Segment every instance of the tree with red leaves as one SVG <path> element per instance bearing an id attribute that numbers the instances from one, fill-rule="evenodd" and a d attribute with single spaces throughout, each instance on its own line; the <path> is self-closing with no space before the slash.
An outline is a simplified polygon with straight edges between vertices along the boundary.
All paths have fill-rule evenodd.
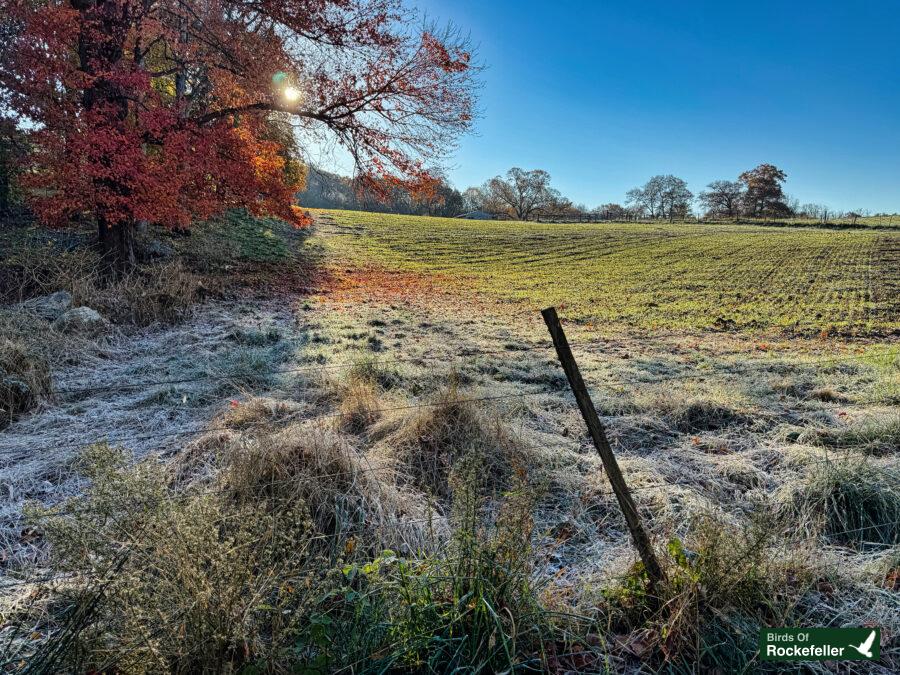
<path id="1" fill-rule="evenodd" d="M 64 225 L 76 216 L 94 219 L 102 247 L 121 271 L 133 261 L 131 233 L 136 220 L 181 227 L 238 205 L 303 224 L 303 217 L 293 203 L 297 172 L 288 170 L 285 150 L 270 132 L 272 124 L 290 121 L 298 134 L 329 134 L 349 149 L 370 189 L 381 190 L 434 184 L 424 166 L 433 164 L 471 124 L 474 105 L 474 70 L 470 48 L 456 30 L 412 29 L 416 16 L 397 0 L 0 0 L 4 44 L 0 50 L 0 112 L 27 132 L 31 148 L 21 181 L 36 214 L 48 225 Z"/>

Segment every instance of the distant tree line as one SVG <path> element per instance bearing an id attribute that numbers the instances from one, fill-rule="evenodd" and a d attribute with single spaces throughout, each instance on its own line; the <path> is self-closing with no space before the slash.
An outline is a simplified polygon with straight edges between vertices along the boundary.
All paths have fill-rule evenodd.
<path id="1" fill-rule="evenodd" d="M 313 167 L 301 167 L 306 173 L 305 190 L 298 194 L 299 204 L 311 208 L 328 208 L 447 217 L 465 215 L 522 220 L 599 220 L 608 221 L 653 220 L 679 221 L 691 218 L 718 220 L 803 218 L 825 223 L 838 220 L 852 222 L 871 213 L 865 209 L 843 213 L 821 204 L 799 202 L 784 193 L 785 172 L 771 164 L 763 164 L 740 174 L 736 180 L 715 180 L 695 196 L 683 179 L 670 174 L 653 176 L 645 183 L 626 192 L 624 204 L 606 203 L 591 209 L 581 204 L 575 204 L 551 186 L 551 175 L 542 169 L 526 170 L 515 167 L 502 176 L 495 176 L 483 184 L 459 192 L 440 172 L 432 171 L 435 178 L 428 189 L 412 191 L 399 184 L 373 185 L 371 179 L 365 182 Z M 9 214 L 18 197 L 9 167 L 11 157 L 22 148 L 9 133 L 0 136 L 0 217 Z"/>
<path id="2" fill-rule="evenodd" d="M 839 220 L 852 222 L 871 213 L 865 209 L 843 213 L 821 204 L 799 202 L 784 193 L 785 172 L 771 164 L 763 164 L 739 175 L 736 180 L 715 180 L 695 197 L 683 179 L 670 174 L 653 176 L 646 183 L 627 192 L 624 204 L 606 203 L 591 209 L 581 204 L 575 204 L 551 186 L 551 176 L 547 171 L 512 168 L 505 175 L 492 177 L 482 185 L 459 191 L 438 172 L 429 189 L 413 192 L 400 185 L 375 185 L 310 166 L 307 170 L 305 190 L 298 194 L 299 204 L 311 208 L 328 208 L 447 217 L 475 214 L 480 216 L 521 220 L 599 220 L 608 221 L 653 220 L 679 221 L 691 218 L 718 220 L 803 218 L 825 223 Z M 0 218 L 18 200 L 7 162 L 18 149 L 7 134 L 0 142 Z"/>
<path id="3" fill-rule="evenodd" d="M 300 203 L 311 208 L 340 208 L 409 214 L 453 217 L 464 215 L 522 220 L 655 220 L 678 221 L 693 218 L 716 220 L 808 218 L 825 223 L 834 220 L 854 221 L 870 213 L 865 210 L 840 212 L 819 204 L 803 204 L 785 194 L 783 187 L 787 177 L 786 172 L 771 164 L 765 163 L 742 173 L 734 180 L 725 179 L 712 181 L 697 196 L 690 190 L 686 181 L 671 174 L 653 176 L 645 183 L 626 192 L 624 204 L 607 203 L 591 209 L 581 204 L 575 204 L 552 186 L 550 173 L 542 169 L 525 170 L 514 166 L 505 175 L 493 177 L 480 186 L 472 186 L 461 193 L 439 174 L 431 190 L 415 194 L 396 186 L 375 191 L 368 190 L 350 178 L 310 168 L 306 191 L 299 195 Z"/>
<path id="4" fill-rule="evenodd" d="M 306 188 L 297 197 L 302 206 L 310 208 L 328 208 L 404 214 L 455 217 L 465 209 L 463 195 L 444 178 L 438 175 L 428 189 L 413 191 L 397 184 L 373 185 L 371 180 L 361 181 L 310 166 L 306 179 Z"/>

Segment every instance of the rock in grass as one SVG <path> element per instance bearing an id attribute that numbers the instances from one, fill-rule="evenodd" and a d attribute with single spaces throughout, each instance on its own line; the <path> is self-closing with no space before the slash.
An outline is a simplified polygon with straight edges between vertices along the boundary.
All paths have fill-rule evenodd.
<path id="1" fill-rule="evenodd" d="M 109 327 L 109 322 L 96 311 L 88 307 L 78 307 L 69 310 L 57 318 L 53 324 L 53 328 L 62 333 L 79 335 L 89 337 L 95 337 L 107 331 Z"/>
<path id="2" fill-rule="evenodd" d="M 49 295 L 32 298 L 24 302 L 20 303 L 19 307 L 24 310 L 49 321 L 55 320 L 70 309 L 72 304 L 72 297 L 67 291 L 58 291 Z"/>

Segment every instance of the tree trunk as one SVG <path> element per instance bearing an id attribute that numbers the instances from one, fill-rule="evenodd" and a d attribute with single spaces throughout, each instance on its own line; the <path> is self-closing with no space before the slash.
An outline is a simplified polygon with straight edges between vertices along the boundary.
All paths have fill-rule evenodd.
<path id="1" fill-rule="evenodd" d="M 130 18 L 128 3 L 116 3 L 105 0 L 72 0 L 72 7 L 84 16 L 83 28 L 78 38 L 78 53 L 81 69 L 95 78 L 91 85 L 85 88 L 82 99 L 85 110 L 90 110 L 100 105 L 109 108 L 105 113 L 109 126 L 118 129 L 126 125 L 129 108 L 128 98 L 123 94 L 121 85 L 107 75 L 108 72 L 115 72 L 123 57 Z M 101 210 L 95 213 L 98 227 L 98 245 L 108 273 L 121 277 L 133 268 L 135 261 L 133 246 L 133 218 L 111 224 Z M 97 191 L 111 192 L 119 196 L 127 194 L 127 188 L 113 177 L 104 179 L 94 178 Z M 111 155 L 100 155 L 99 163 L 104 166 L 111 166 Z"/>
<path id="2" fill-rule="evenodd" d="M 134 250 L 134 222 L 124 221 L 109 225 L 103 217 L 97 218 L 98 226 L 98 246 L 102 256 L 107 273 L 116 277 L 120 278 L 132 271 L 136 264 L 136 258 Z"/>

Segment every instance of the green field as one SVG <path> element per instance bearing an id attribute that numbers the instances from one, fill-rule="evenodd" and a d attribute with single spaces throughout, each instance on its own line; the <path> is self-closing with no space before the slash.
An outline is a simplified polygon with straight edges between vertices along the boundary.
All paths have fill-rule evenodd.
<path id="1" fill-rule="evenodd" d="M 442 276 L 488 295 L 533 307 L 564 304 L 569 319 L 614 327 L 688 329 L 720 328 L 805 335 L 884 336 L 900 332 L 900 232 L 730 225 L 664 224 L 547 224 L 463 220 L 339 211 L 319 212 L 321 240 L 341 259 L 352 264 Z"/>

